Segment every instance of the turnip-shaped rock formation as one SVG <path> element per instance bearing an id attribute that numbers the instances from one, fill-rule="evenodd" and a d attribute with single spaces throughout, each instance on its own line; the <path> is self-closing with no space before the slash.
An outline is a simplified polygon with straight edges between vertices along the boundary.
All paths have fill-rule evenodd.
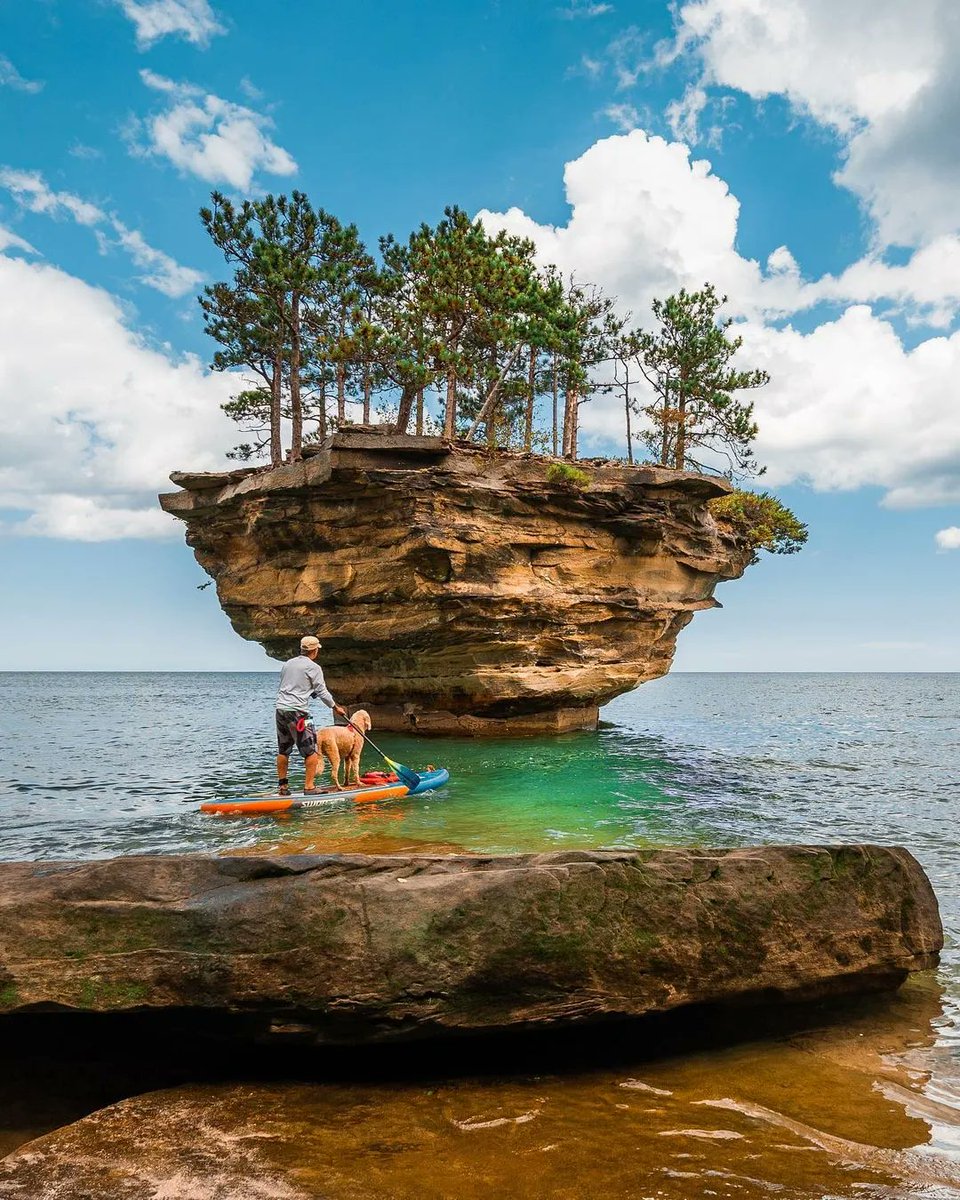
<path id="1" fill-rule="evenodd" d="M 699 610 L 713 607 L 716 583 L 742 575 L 751 552 L 710 514 L 707 501 L 731 490 L 724 480 L 651 467 L 581 464 L 586 481 L 539 457 L 493 454 L 427 437 L 392 436 L 365 427 L 336 435 L 302 461 L 267 470 L 171 475 L 182 491 L 161 496 L 162 508 L 186 522 L 188 543 L 217 586 L 219 600 L 237 632 L 281 659 L 295 653 L 301 634 L 313 632 L 323 641 L 322 664 L 338 700 L 370 709 L 375 728 L 486 735 L 594 728 L 600 705 L 669 669 L 678 633 Z"/>

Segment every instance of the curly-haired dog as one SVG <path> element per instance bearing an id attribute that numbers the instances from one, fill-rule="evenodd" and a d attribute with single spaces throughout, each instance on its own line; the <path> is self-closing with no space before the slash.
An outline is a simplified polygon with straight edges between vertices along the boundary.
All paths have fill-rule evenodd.
<path id="1" fill-rule="evenodd" d="M 326 760 L 330 766 L 331 783 L 341 790 L 352 782 L 359 785 L 360 769 L 360 761 L 364 743 L 363 739 L 357 731 L 349 726 L 335 726 L 327 726 L 317 731 L 318 750 L 321 756 L 321 761 Z M 350 719 L 357 728 L 365 733 L 372 729 L 372 722 L 366 710 L 357 710 Z M 346 762 L 346 776 L 344 784 L 340 780 L 340 770 L 341 762 Z"/>

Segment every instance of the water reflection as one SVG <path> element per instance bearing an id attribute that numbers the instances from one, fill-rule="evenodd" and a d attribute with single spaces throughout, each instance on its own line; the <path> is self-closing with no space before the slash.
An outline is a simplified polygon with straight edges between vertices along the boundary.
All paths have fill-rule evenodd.
<path id="1" fill-rule="evenodd" d="M 960 1157 L 956 1149 L 956 1064 L 939 1061 L 945 1017 L 937 980 L 930 974 L 914 978 L 896 995 L 751 1017 L 751 1037 L 745 1041 L 742 1013 L 687 1022 L 638 1022 L 611 1031 L 368 1052 L 259 1051 L 242 1064 L 211 1060 L 190 1046 L 163 1056 L 162 1074 L 147 1061 L 145 1083 L 175 1084 L 177 1069 L 194 1082 L 132 1101 L 6 1161 L 7 1183 L 78 1183 L 108 1158 L 115 1183 L 124 1166 L 154 1181 L 175 1177 L 186 1195 L 191 1172 L 214 1172 L 226 1195 L 245 1195 L 242 1184 L 252 1178 L 294 1190 L 275 1194 L 349 1200 L 362 1196 L 608 1198 L 724 1196 L 735 1197 L 956 1197 L 960 1192 Z M 66 1073 L 72 1081 L 90 1077 L 73 1065 Z"/>

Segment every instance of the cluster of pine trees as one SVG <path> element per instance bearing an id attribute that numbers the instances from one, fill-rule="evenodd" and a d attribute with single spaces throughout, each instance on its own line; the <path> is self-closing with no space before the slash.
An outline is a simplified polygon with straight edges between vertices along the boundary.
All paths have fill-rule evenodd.
<path id="1" fill-rule="evenodd" d="M 216 192 L 200 220 L 232 269 L 232 280 L 207 287 L 200 299 L 207 331 L 219 343 L 212 366 L 238 372 L 248 385 L 224 406 L 249 437 L 232 454 L 245 460 L 267 454 L 274 465 L 284 459 L 283 433 L 289 429 L 289 458 L 299 459 L 305 440 L 319 440 L 349 420 L 348 405 L 358 405 L 369 423 L 373 404 L 389 411 L 398 432 L 424 432 L 429 423 L 424 397 L 433 395 L 445 438 L 482 439 L 489 446 L 577 457 L 580 408 L 598 393 L 617 392 L 623 404 L 628 462 L 633 462 L 635 441 L 645 446 L 649 460 L 678 469 L 723 465 L 733 473 L 757 473 L 750 446 L 757 431 L 751 407 L 734 394 L 767 383 L 765 372 L 737 370 L 730 363 L 740 345 L 717 314 L 725 299 L 710 285 L 653 303 L 654 330 L 633 327 L 619 314 L 615 297 L 536 263 L 533 242 L 503 232 L 492 234 L 453 206 L 434 227 L 424 224 L 404 241 L 382 237 L 377 258 L 365 247 L 356 227 L 312 206 L 303 192 L 235 204 Z"/>

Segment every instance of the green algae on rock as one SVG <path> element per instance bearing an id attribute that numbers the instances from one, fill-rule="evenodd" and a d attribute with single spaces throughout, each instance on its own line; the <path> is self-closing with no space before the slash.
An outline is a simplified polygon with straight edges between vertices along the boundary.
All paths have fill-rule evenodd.
<path id="1" fill-rule="evenodd" d="M 713 519 L 708 502 L 732 491 L 723 479 L 651 467 L 579 464 L 585 481 L 573 488 L 541 457 L 486 453 L 431 437 L 387 436 L 366 428 L 338 433 L 309 458 L 272 469 L 170 475 L 183 490 L 159 497 L 163 508 L 186 523 L 188 544 L 216 584 L 219 600 L 236 631 L 279 659 L 293 653 L 303 632 L 316 632 L 323 644 L 323 663 L 339 700 L 369 709 L 375 728 L 489 736 L 596 728 L 599 705 L 669 670 L 678 634 L 697 612 L 717 606 L 716 584 L 742 575 L 753 550 L 731 527 Z"/>
<path id="2" fill-rule="evenodd" d="M 704 850 L 580 851 L 498 857 L 426 856 L 135 857 L 86 863 L 0 864 L 0 1001 L 5 1012 L 68 1009 L 92 1012 L 198 1009 L 252 1016 L 266 1034 L 275 1022 L 300 1021 L 318 1043 L 364 1042 L 592 1022 L 673 1010 L 688 1005 L 807 999 L 898 986 L 909 973 L 935 965 L 943 941 L 936 900 L 920 865 L 902 848 L 844 846 Z"/>

